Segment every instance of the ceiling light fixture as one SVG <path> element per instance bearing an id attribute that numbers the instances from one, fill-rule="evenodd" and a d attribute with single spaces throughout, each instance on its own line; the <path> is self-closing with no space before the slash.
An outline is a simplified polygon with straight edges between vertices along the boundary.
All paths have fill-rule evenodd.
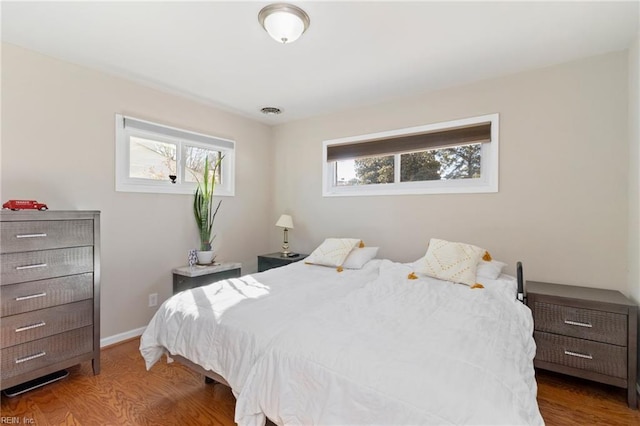
<path id="1" fill-rule="evenodd" d="M 299 38 L 307 29 L 310 23 L 310 17 L 300 8 L 291 4 L 281 3 L 277 3 L 266 6 L 259 12 L 258 19 L 260 23 L 269 35 L 275 40 L 284 44 L 293 42 Z"/>

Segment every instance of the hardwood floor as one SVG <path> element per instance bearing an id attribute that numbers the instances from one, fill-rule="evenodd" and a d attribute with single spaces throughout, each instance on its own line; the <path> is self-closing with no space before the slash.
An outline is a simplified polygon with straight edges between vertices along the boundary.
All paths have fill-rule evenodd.
<path id="1" fill-rule="evenodd" d="M 18 417 L 21 424 L 46 425 L 80 425 L 84 426 L 121 425 L 234 425 L 233 418 L 235 400 L 229 388 L 219 384 L 207 385 L 201 376 L 178 364 L 167 365 L 163 358 L 148 373 L 138 350 L 139 343 L 137 339 L 102 350 L 102 373 L 96 377 L 92 375 L 90 362 L 71 368 L 69 377 L 61 381 L 13 398 L 2 397 L 0 423 L 8 423 L 6 418 Z M 538 399 L 541 412 L 548 426 L 579 425 L 606 425 L 615 426 L 640 425 L 640 412 L 627 408 L 625 390 L 546 372 L 538 372 Z"/>
<path id="2" fill-rule="evenodd" d="M 13 398 L 1 397 L 1 415 L 32 419 L 34 425 L 79 425 L 86 426 L 119 425 L 167 425 L 234 425 L 233 421 L 235 400 L 229 388 L 220 384 L 206 385 L 202 376 L 176 363 L 168 365 L 163 357 L 148 373 L 138 349 L 140 340 L 136 339 L 103 350 L 101 354 L 101 374 L 93 376 L 90 362 L 69 369 L 69 377 L 58 382 Z"/>
<path id="3" fill-rule="evenodd" d="M 589 381 L 560 374 L 539 370 L 536 375 L 538 384 L 538 402 L 540 410 L 546 424 L 550 426 L 581 425 L 635 426 L 640 426 L 640 411 L 628 408 L 626 389 L 619 388 Z"/>

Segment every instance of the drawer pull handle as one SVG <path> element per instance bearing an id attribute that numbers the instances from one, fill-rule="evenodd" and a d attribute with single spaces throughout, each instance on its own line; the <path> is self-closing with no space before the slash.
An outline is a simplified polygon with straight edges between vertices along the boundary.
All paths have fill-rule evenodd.
<path id="1" fill-rule="evenodd" d="M 47 324 L 43 321 L 40 322 L 35 324 L 34 324 L 17 328 L 15 330 L 16 333 L 44 326 Z"/>
<path id="2" fill-rule="evenodd" d="M 25 296 L 20 296 L 15 298 L 16 301 L 22 301 L 37 298 L 46 296 L 48 294 L 45 292 L 41 292 L 43 293 L 39 293 Z"/>
<path id="3" fill-rule="evenodd" d="M 588 323 L 579 322 L 568 320 L 564 320 L 564 323 L 570 325 L 578 326 L 582 327 L 591 328 L 593 327 L 592 324 Z"/>
<path id="4" fill-rule="evenodd" d="M 14 269 L 18 270 L 23 270 L 30 269 L 47 267 L 48 266 L 46 263 L 42 263 L 40 264 L 29 265 L 23 266 L 19 266 Z"/>
<path id="5" fill-rule="evenodd" d="M 580 358 L 592 360 L 593 358 L 592 356 L 588 354 L 584 354 L 570 351 L 565 350 L 564 353 L 566 355 Z"/>
<path id="6" fill-rule="evenodd" d="M 32 238 L 43 237 L 47 237 L 47 234 L 45 233 L 37 233 L 35 234 L 24 234 L 16 235 L 16 238 Z"/>
<path id="7" fill-rule="evenodd" d="M 16 359 L 15 362 L 17 364 L 35 359 L 46 355 L 46 353 L 45 351 L 41 351 L 41 352 L 31 355 L 25 357 L 19 358 Z"/>

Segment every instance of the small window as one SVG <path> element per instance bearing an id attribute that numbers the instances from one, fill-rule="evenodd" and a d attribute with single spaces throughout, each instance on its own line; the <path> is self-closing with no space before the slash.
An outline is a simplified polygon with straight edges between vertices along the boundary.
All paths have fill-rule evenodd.
<path id="1" fill-rule="evenodd" d="M 212 164 L 221 159 L 215 177 L 216 185 L 215 194 L 226 196 L 234 195 L 235 141 L 201 134 L 116 114 L 116 190 L 128 192 L 177 193 L 192 194 L 195 190 L 197 179 L 201 179 L 206 157 Z"/>
<path id="2" fill-rule="evenodd" d="M 323 196 L 453 193 L 498 192 L 498 114 L 373 134 L 327 141 L 323 145 Z"/>

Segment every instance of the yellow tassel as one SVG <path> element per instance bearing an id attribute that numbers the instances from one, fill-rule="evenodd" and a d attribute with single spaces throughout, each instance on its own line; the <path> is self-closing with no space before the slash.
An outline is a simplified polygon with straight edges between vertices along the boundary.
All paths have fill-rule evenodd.
<path id="1" fill-rule="evenodd" d="M 418 276 L 413 272 L 411 272 L 408 276 L 407 278 L 411 280 L 419 279 L 418 278 Z"/>
<path id="2" fill-rule="evenodd" d="M 492 258 L 489 252 L 487 251 L 485 251 L 485 253 L 483 257 L 482 256 L 482 260 L 489 262 L 492 261 Z"/>
<path id="3" fill-rule="evenodd" d="M 339 266 L 336 268 L 337 272 L 341 273 L 339 272 L 343 272 L 343 270 L 344 270 L 342 266 Z"/>
<path id="4" fill-rule="evenodd" d="M 365 246 L 364 242 L 361 240 L 359 246 L 359 248 L 364 248 Z"/>
<path id="5" fill-rule="evenodd" d="M 484 286 L 483 285 L 479 283 L 475 283 L 474 285 L 469 288 L 473 289 L 480 288 L 484 288 Z"/>

